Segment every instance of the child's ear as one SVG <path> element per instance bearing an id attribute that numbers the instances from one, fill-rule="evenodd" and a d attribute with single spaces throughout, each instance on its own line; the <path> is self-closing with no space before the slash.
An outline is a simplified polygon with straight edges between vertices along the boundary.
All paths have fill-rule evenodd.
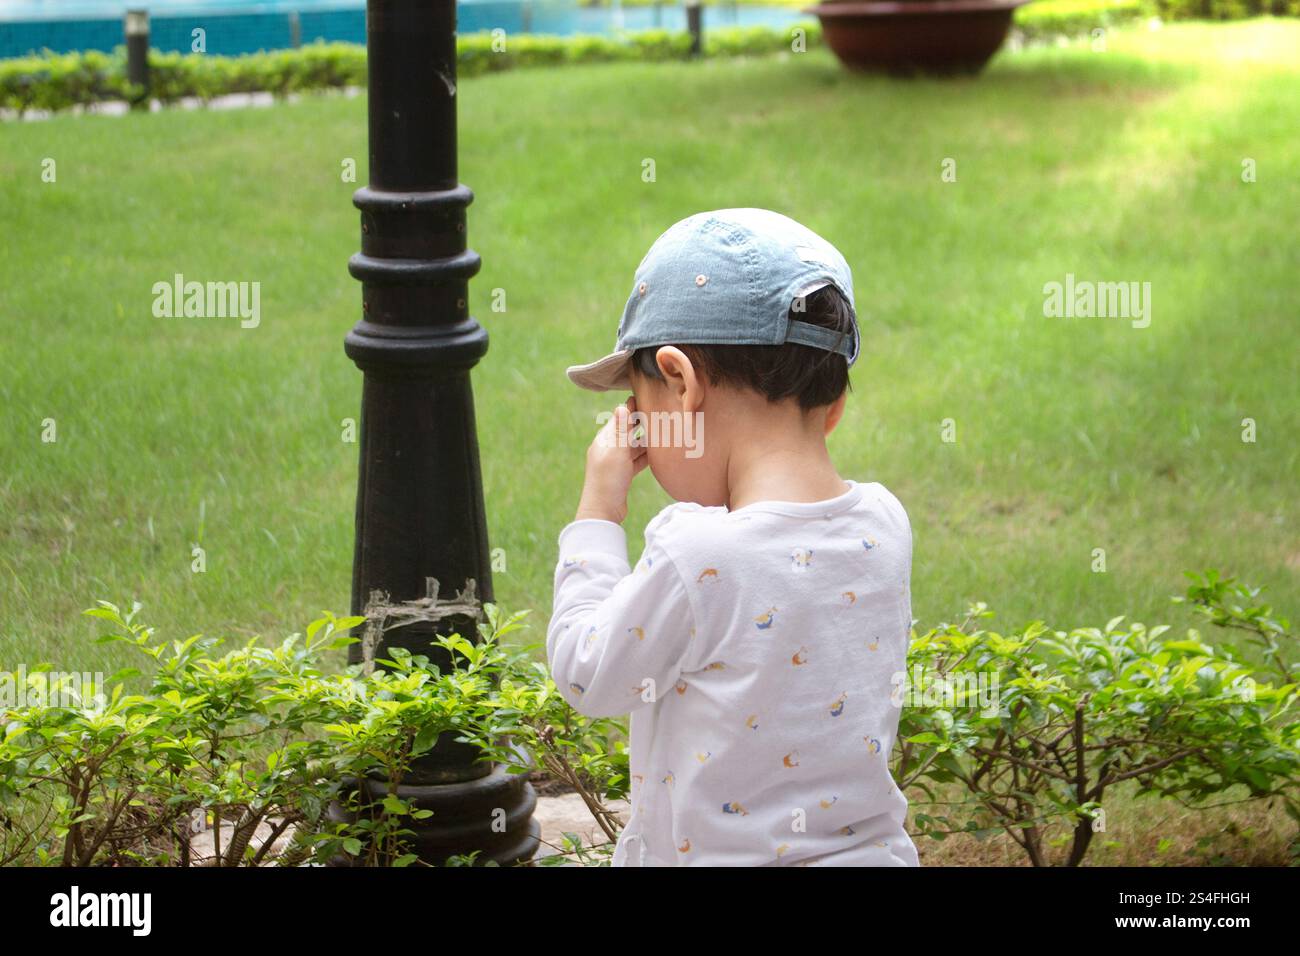
<path id="1" fill-rule="evenodd" d="M 847 399 L 847 391 L 844 392 L 829 406 L 825 423 L 825 434 L 828 435 L 832 432 L 839 422 L 845 410 Z"/>
<path id="2" fill-rule="evenodd" d="M 666 346 L 659 349 L 656 354 L 656 362 L 665 380 L 666 385 L 673 400 L 681 404 L 683 411 L 690 412 L 696 411 L 702 404 L 704 395 L 703 383 L 688 356 L 678 348 L 671 346 Z"/>

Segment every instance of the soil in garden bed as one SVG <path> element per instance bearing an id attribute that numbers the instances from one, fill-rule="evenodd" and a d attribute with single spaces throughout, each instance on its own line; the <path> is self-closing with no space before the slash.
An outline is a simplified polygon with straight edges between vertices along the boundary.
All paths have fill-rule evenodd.
<path id="1" fill-rule="evenodd" d="M 529 782 L 534 788 L 539 797 L 548 796 L 557 796 L 562 794 L 575 792 L 573 787 L 566 783 L 550 776 L 545 771 L 535 770 L 529 773 Z"/>

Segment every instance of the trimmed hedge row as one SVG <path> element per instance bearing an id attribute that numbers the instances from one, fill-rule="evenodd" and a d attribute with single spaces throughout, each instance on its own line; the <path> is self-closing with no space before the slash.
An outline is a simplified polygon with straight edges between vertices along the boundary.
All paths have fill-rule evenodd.
<path id="1" fill-rule="evenodd" d="M 190 97 L 205 102 L 222 95 L 265 91 L 280 96 L 306 91 L 366 85 L 366 50 L 362 45 L 320 42 L 300 48 L 232 57 L 150 51 L 150 96 L 166 105 Z M 458 73 L 462 78 L 510 69 L 571 63 L 588 63 L 628 60 L 655 61 L 686 59 L 689 55 L 689 33 L 647 29 L 620 39 L 598 36 L 510 35 L 501 50 L 487 32 L 458 37 Z M 110 53 L 91 51 L 0 60 L 0 109 L 59 111 L 94 102 L 132 100 L 139 93 L 127 83 L 124 49 Z M 792 29 L 750 27 L 706 30 L 703 53 L 707 56 L 767 55 L 792 49 Z M 820 41 L 819 23 L 802 23 L 809 49 Z"/>
<path id="2" fill-rule="evenodd" d="M 312 90 L 364 86 L 367 79 L 365 47 L 353 44 L 319 42 L 294 50 L 273 51 L 235 57 L 150 51 L 151 97 L 167 105 L 189 97 L 205 102 L 232 93 L 269 92 L 279 97 Z M 617 38 L 598 36 L 510 35 L 501 50 L 488 32 L 458 37 L 458 72 L 463 78 L 510 69 L 577 63 L 680 60 L 689 57 L 690 37 L 687 33 L 648 29 Z M 38 55 L 0 61 L 0 110 L 55 112 L 98 102 L 132 100 L 139 94 L 127 82 L 123 48 L 110 54 L 96 51 Z M 1157 13 L 1167 19 L 1198 17 L 1221 19 L 1267 14 L 1300 15 L 1300 0 L 1046 0 L 1018 9 L 1014 25 L 1029 40 L 1061 35 L 1085 35 L 1094 28 L 1111 26 Z M 793 27 L 781 29 L 758 26 L 705 29 L 703 53 L 709 57 L 768 55 L 791 50 Z M 811 20 L 796 25 L 804 30 L 808 49 L 821 43 L 821 24 Z"/>
<path id="3" fill-rule="evenodd" d="M 1095 28 L 1114 26 L 1153 14 L 1148 0 L 1045 0 L 1019 8 L 1015 13 L 1014 26 L 1026 39 L 1039 40 L 1061 35 L 1073 37 L 1086 35 Z"/>
<path id="4" fill-rule="evenodd" d="M 1185 19 L 1229 20 L 1261 16 L 1300 16 L 1300 0 L 1153 0 L 1154 12 L 1166 20 Z"/>
<path id="5" fill-rule="evenodd" d="M 1100 9 L 1116 6 L 1140 6 L 1143 14 L 1158 15 L 1165 19 L 1201 19 L 1222 20 L 1271 15 L 1278 16 L 1300 16 L 1300 0 L 1139 0 L 1128 3 L 1116 3 L 1111 0 L 1041 0 L 1020 11 L 1051 8 Z M 726 7 L 740 5 L 807 7 L 826 0 L 700 0 L 704 7 Z M 679 0 L 620 0 L 622 6 L 679 6 Z M 611 0 L 583 0 L 584 6 L 607 7 L 613 6 Z M 708 29 L 708 16 L 706 12 L 704 26 Z M 1087 26 L 1097 26 L 1096 21 Z"/>
<path id="6" fill-rule="evenodd" d="M 1267 15 L 1300 16 L 1300 0 L 1039 0 L 1017 10 L 1014 19 L 1015 28 L 1027 39 L 1040 40 L 1062 35 L 1073 37 L 1085 36 L 1097 27 L 1111 27 L 1149 17 L 1159 16 L 1163 20 L 1202 19 L 1225 20 Z"/>
<path id="7" fill-rule="evenodd" d="M 1224 20 L 1261 16 L 1300 16 L 1300 0 L 1037 0 L 1017 10 L 1014 24 L 1031 38 L 1063 34 L 1068 35 L 1081 35 L 1098 26 L 1108 26 L 1145 17 L 1158 16 L 1165 20 L 1203 19 Z"/>

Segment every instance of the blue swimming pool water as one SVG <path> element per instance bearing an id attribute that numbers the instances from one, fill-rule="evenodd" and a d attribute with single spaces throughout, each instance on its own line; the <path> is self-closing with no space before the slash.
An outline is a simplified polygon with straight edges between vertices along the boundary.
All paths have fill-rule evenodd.
<path id="1" fill-rule="evenodd" d="M 123 16 L 127 7 L 149 9 L 152 47 L 165 51 L 191 51 L 193 29 L 203 28 L 207 54 L 232 55 L 292 46 L 295 15 L 303 44 L 319 40 L 363 43 L 365 39 L 364 0 L 94 0 L 0 0 L 0 58 L 18 56 L 47 47 L 57 52 L 92 49 L 107 51 L 123 43 Z M 680 5 L 627 7 L 621 11 L 582 7 L 570 0 L 463 0 L 458 3 L 458 30 L 461 34 L 501 28 L 509 33 L 602 34 L 659 27 L 675 30 L 685 29 L 685 11 Z M 783 26 L 809 17 L 791 8 L 723 5 L 704 8 L 704 26 Z"/>

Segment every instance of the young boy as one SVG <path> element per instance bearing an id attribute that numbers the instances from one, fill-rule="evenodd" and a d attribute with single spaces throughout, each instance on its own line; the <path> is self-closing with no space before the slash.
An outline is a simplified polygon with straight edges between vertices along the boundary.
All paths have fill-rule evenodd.
<path id="1" fill-rule="evenodd" d="M 553 679 L 572 706 L 591 717 L 630 714 L 631 811 L 614 851 L 613 866 L 758 865 L 918 865 L 917 853 L 904 828 L 907 803 L 887 765 L 899 721 L 896 680 L 904 673 L 910 626 L 911 531 L 903 506 L 882 485 L 841 479 L 830 459 L 825 441 L 844 411 L 848 373 L 859 345 L 850 268 L 833 246 L 793 220 L 768 210 L 744 208 L 701 213 L 680 221 L 660 236 L 640 264 L 618 330 L 616 352 L 597 362 L 567 369 L 570 379 L 586 389 L 631 389 L 588 450 L 585 482 L 575 520 L 562 530 L 547 648 Z M 623 527 L 629 483 L 646 466 L 674 501 L 646 526 L 644 551 L 634 571 L 629 567 Z"/>

